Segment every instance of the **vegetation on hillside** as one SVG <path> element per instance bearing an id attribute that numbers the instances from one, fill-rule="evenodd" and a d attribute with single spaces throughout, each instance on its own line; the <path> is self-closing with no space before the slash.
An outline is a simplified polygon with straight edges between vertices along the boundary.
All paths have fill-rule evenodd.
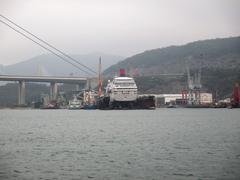
<path id="1" fill-rule="evenodd" d="M 104 73 L 105 80 L 103 86 L 105 87 L 108 78 L 113 76 L 112 71 L 117 72 L 121 68 L 125 68 L 128 72 L 132 69 L 138 69 L 139 74 L 135 78 L 137 84 L 139 89 L 139 93 L 181 93 L 182 90 L 187 88 L 186 63 L 193 71 L 197 69 L 201 66 L 202 70 L 202 84 L 203 86 L 202 91 L 207 92 L 211 92 L 218 99 L 230 97 L 232 93 L 233 86 L 235 82 L 240 82 L 240 37 L 236 37 L 234 38 L 230 38 L 209 40 L 193 42 L 183 46 L 174 46 L 147 51 L 128 58 L 107 69 Z M 4 86 L 0 86 L 0 106 L 7 106 L 17 104 L 18 84 L 12 84 L 14 83 Z M 49 87 L 43 84 L 39 84 L 27 83 L 26 87 L 27 95 L 26 101 L 29 103 L 38 99 L 41 93 L 49 93 Z M 180 73 L 185 74 L 182 76 L 162 76 L 163 73 Z M 62 88 L 65 86 L 58 88 L 62 91 L 65 90 L 69 91 L 74 90 L 74 87 Z"/>
<path id="2" fill-rule="evenodd" d="M 199 41 L 191 43 L 181 46 L 174 46 L 146 51 L 128 58 L 114 65 L 107 69 L 104 73 L 106 76 L 111 75 L 112 71 L 116 72 L 120 68 L 124 68 L 129 71 L 131 69 L 138 69 L 139 75 L 156 75 L 164 73 L 184 73 L 187 65 L 192 68 L 196 68 L 200 66 L 203 68 L 224 69 L 233 69 L 240 68 L 240 37 L 236 37 L 232 38 L 228 38 L 209 40 Z"/>
<path id="3" fill-rule="evenodd" d="M 194 42 L 181 46 L 174 46 L 146 51 L 144 52 L 128 58 L 110 67 L 104 72 L 105 76 L 112 76 L 112 72 L 116 72 L 121 68 L 123 68 L 130 72 L 137 69 L 138 75 L 136 78 L 140 93 L 180 93 L 182 89 L 186 89 L 187 85 L 186 67 L 188 66 L 193 72 L 201 68 L 202 70 L 202 79 L 203 91 L 211 92 L 219 98 L 222 98 L 231 96 L 233 84 L 236 82 L 240 82 L 240 37 L 234 37 L 232 38 L 228 38 L 208 40 Z M 161 74 L 171 74 L 173 73 L 182 73 L 186 75 L 182 77 L 176 76 L 161 76 Z"/>
<path id="4" fill-rule="evenodd" d="M 206 68 L 202 69 L 202 81 L 201 79 L 202 87 L 202 92 L 209 92 L 214 94 L 212 95 L 218 99 L 229 97 L 232 95 L 233 86 L 235 82 L 236 82 L 240 83 L 240 72 L 238 69 L 232 70 L 222 70 L 216 69 L 214 70 L 210 68 L 210 69 Z M 185 72 L 184 76 L 180 77 L 176 77 L 154 76 L 144 76 L 136 77 L 135 79 L 139 89 L 140 94 L 141 93 L 155 93 L 159 94 L 163 93 L 167 94 L 168 93 L 181 93 L 182 90 L 187 89 L 188 84 L 187 83 L 187 75 Z"/>

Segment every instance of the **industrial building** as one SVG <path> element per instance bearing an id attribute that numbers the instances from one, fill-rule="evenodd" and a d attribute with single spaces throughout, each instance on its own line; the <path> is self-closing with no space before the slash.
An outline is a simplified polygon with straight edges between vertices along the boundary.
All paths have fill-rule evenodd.
<path id="1" fill-rule="evenodd" d="M 182 104 L 183 100 L 184 100 L 183 95 L 184 94 L 149 94 L 155 97 L 156 108 L 157 107 L 163 107 L 170 104 Z M 200 93 L 200 104 L 204 105 L 208 105 L 213 103 L 212 93 Z M 185 97 L 188 98 L 188 97 L 189 96 Z M 184 102 L 187 103 L 187 101 Z"/>
<path id="2" fill-rule="evenodd" d="M 213 98 L 212 93 L 200 93 L 200 103 L 203 104 L 212 104 L 213 102 Z"/>

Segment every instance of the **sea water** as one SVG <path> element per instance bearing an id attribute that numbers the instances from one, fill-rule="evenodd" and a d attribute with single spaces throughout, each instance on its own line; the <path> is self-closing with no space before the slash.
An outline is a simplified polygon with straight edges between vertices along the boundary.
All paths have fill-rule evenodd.
<path id="1" fill-rule="evenodd" d="M 115 179 L 123 180 L 128 179 L 132 180 L 175 179 L 240 179 L 240 109 L 167 109 L 145 110 L 111 110 L 107 111 L 95 110 L 6 110 L 0 110 L 0 179 L 30 180 L 35 179 L 98 179 L 102 180 Z"/>

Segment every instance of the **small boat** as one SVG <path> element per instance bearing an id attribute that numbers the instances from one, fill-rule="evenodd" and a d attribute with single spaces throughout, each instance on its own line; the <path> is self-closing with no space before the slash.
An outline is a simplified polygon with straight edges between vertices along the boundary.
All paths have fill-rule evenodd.
<path id="1" fill-rule="evenodd" d="M 176 106 L 172 103 L 170 102 L 167 107 L 168 108 L 176 108 Z"/>
<path id="2" fill-rule="evenodd" d="M 69 101 L 69 105 L 68 109 L 75 110 L 84 108 L 83 107 L 82 102 L 79 98 L 78 99 L 76 95 L 74 95 L 73 99 Z"/>
<path id="3" fill-rule="evenodd" d="M 58 105 L 57 101 L 53 100 L 51 101 L 50 101 L 47 105 L 42 107 L 42 109 L 59 109 L 59 105 Z"/>
<path id="4" fill-rule="evenodd" d="M 83 109 L 88 110 L 97 109 L 96 101 L 97 93 L 95 91 L 91 90 L 85 90 L 83 94 L 84 99 L 82 100 L 84 100 L 83 105 Z"/>
<path id="5" fill-rule="evenodd" d="M 83 109 L 88 110 L 97 109 L 97 105 L 95 104 L 87 104 L 83 106 Z"/>

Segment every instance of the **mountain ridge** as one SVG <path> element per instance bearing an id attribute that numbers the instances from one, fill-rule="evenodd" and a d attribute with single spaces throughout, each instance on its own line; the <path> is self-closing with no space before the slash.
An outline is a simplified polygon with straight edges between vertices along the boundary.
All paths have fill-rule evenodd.
<path id="1" fill-rule="evenodd" d="M 65 62 L 61 59 L 51 54 L 43 54 L 36 56 L 24 61 L 14 64 L 5 66 L 1 65 L 0 66 L 0 73 L 5 74 L 9 74 L 30 75 L 75 75 L 82 76 L 87 74 L 85 73 L 80 71 L 72 65 Z M 108 67 L 113 64 L 116 63 L 121 60 L 125 58 L 124 57 L 116 55 L 110 55 L 105 53 L 101 53 L 95 52 L 94 53 L 84 54 L 71 54 L 70 56 L 86 66 L 96 71 L 97 73 L 98 67 L 99 58 L 101 55 L 103 67 L 107 68 Z M 43 74 L 39 73 L 40 69 L 44 72 L 47 72 L 47 74 Z M 83 66 L 82 69 L 86 69 Z"/>
<path id="2" fill-rule="evenodd" d="M 240 68 L 240 36 L 235 37 L 210 39 L 206 40 L 201 40 L 188 43 L 184 45 L 171 46 L 149 50 L 143 52 L 127 58 L 112 66 L 105 70 L 105 75 L 110 75 L 112 71 L 116 71 L 121 68 L 125 68 L 128 72 L 131 69 L 137 69 L 144 75 L 156 75 L 160 73 L 182 73 L 186 71 L 186 65 L 189 65 L 193 68 L 197 68 L 200 64 L 204 68 L 222 68 L 227 69 L 236 68 Z"/>

